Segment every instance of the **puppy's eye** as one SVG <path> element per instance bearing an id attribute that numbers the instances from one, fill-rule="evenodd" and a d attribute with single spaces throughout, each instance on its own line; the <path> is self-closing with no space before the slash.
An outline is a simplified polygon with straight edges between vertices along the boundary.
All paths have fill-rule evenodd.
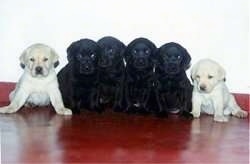
<path id="1" fill-rule="evenodd" d="M 95 53 L 92 53 L 90 57 L 93 58 L 95 57 Z"/>
<path id="2" fill-rule="evenodd" d="M 137 50 L 133 50 L 132 53 L 135 54 L 137 53 Z"/>
<path id="3" fill-rule="evenodd" d="M 148 50 L 145 50 L 145 53 L 148 54 L 150 53 L 150 50 L 146 49 Z"/>
<path id="4" fill-rule="evenodd" d="M 179 55 L 178 54 L 177 59 L 181 59 L 181 56 Z"/>
<path id="5" fill-rule="evenodd" d="M 48 58 L 44 58 L 43 60 L 44 62 L 48 61 Z"/>
<path id="6" fill-rule="evenodd" d="M 36 60 L 34 58 L 30 58 L 30 61 L 33 62 Z"/>
<path id="7" fill-rule="evenodd" d="M 108 51 L 109 53 L 113 53 L 113 49 L 109 49 Z"/>
<path id="8" fill-rule="evenodd" d="M 82 54 L 78 54 L 77 57 L 79 59 L 81 59 L 83 57 Z"/>
<path id="9" fill-rule="evenodd" d="M 214 76 L 208 75 L 208 79 L 212 79 L 213 77 Z"/>
<path id="10" fill-rule="evenodd" d="M 196 78 L 199 79 L 201 77 L 198 75 L 196 75 Z"/>

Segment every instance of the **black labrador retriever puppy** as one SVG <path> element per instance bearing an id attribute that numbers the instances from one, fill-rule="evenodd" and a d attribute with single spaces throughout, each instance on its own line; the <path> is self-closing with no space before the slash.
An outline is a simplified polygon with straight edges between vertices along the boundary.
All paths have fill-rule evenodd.
<path id="1" fill-rule="evenodd" d="M 110 36 L 107 36 L 102 38 L 97 42 L 101 49 L 100 59 L 98 63 L 99 82 L 98 87 L 98 101 L 99 99 L 103 111 L 104 105 L 111 104 L 114 111 L 120 111 L 124 110 L 123 100 L 124 80 L 125 70 L 124 57 L 123 57 L 126 46 L 119 40 L 115 38 Z"/>
<path id="2" fill-rule="evenodd" d="M 126 111 L 129 113 L 146 113 L 150 112 L 149 109 L 149 101 L 152 90 L 154 77 L 154 71 L 153 73 L 154 65 L 154 61 L 156 50 L 157 49 L 154 43 L 149 40 L 145 38 L 138 38 L 129 43 L 126 49 L 125 54 L 126 66 L 125 89 L 125 98 L 127 105 Z"/>
<path id="3" fill-rule="evenodd" d="M 156 97 L 158 105 L 158 109 L 157 113 L 160 116 L 167 115 L 168 112 L 174 113 L 178 113 L 186 117 L 191 118 L 193 114 L 190 114 L 192 107 L 191 98 L 192 100 L 192 90 L 193 88 L 186 74 L 186 70 L 189 68 L 190 64 L 191 58 L 187 50 L 177 43 L 172 42 L 163 45 L 158 49 L 157 54 L 156 64 L 155 71 L 156 81 L 155 85 L 156 93 Z"/>
<path id="4" fill-rule="evenodd" d="M 100 48 L 97 43 L 89 39 L 82 39 L 72 43 L 67 49 L 67 55 L 68 63 L 58 74 L 59 89 L 60 89 L 65 106 L 71 109 L 74 114 L 79 114 L 81 108 L 84 108 L 92 110 L 99 110 L 97 98 L 97 89 L 98 81 L 97 66 L 98 60 L 100 53 Z"/>

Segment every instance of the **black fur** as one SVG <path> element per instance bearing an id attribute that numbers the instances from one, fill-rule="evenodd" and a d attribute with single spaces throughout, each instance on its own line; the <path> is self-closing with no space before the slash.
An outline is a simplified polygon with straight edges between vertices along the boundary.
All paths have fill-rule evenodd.
<path id="1" fill-rule="evenodd" d="M 101 38 L 97 43 L 101 48 L 101 52 L 100 59 L 98 63 L 99 82 L 98 89 L 98 94 L 100 103 L 101 105 L 102 103 L 102 108 L 106 107 L 103 105 L 107 104 L 111 104 L 114 111 L 120 111 L 124 110 L 123 99 L 124 81 L 125 65 L 123 59 L 124 52 L 126 47 L 122 42 L 115 38 L 110 36 L 109 36 Z"/>
<path id="2" fill-rule="evenodd" d="M 191 101 L 192 97 L 192 91 L 193 87 L 188 79 L 185 71 L 189 68 L 191 58 L 189 54 L 186 49 L 181 46 L 180 44 L 171 42 L 163 45 L 158 49 L 157 54 L 156 66 L 155 71 L 156 81 L 155 86 L 156 92 L 156 96 L 158 107 L 157 114 L 161 116 L 161 115 L 165 115 L 170 112 L 178 112 L 182 115 L 191 119 L 192 115 L 191 113 L 192 105 Z"/>
<path id="3" fill-rule="evenodd" d="M 154 75 L 153 71 L 156 48 L 155 44 L 149 40 L 145 38 L 138 38 L 134 40 L 127 46 L 125 54 L 126 64 L 127 62 L 126 68 L 125 91 L 125 97 L 127 105 L 126 111 L 130 113 L 149 113 L 149 104 L 150 95 L 152 90 Z"/>
<path id="4" fill-rule="evenodd" d="M 100 48 L 97 43 L 89 39 L 82 39 L 72 43 L 67 49 L 67 55 L 68 63 L 58 74 L 59 89 L 60 89 L 64 103 L 66 107 L 72 109 L 73 113 L 80 113 L 80 108 L 86 108 L 92 110 L 98 110 L 99 108 L 97 98 L 97 89 L 98 81 L 97 66 L 98 60 L 100 53 Z"/>

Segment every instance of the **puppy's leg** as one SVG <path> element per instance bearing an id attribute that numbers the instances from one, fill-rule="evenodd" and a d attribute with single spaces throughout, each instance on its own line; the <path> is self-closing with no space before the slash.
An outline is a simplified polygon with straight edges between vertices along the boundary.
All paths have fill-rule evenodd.
<path id="1" fill-rule="evenodd" d="M 131 94 L 133 93 L 133 87 L 127 82 L 125 85 L 125 95 L 126 107 L 125 112 L 129 114 L 132 114 L 136 112 L 135 108 L 136 109 L 133 104 L 131 98 L 132 100 L 131 96 L 132 98 Z"/>
<path id="2" fill-rule="evenodd" d="M 183 103 L 183 106 L 181 103 L 180 107 L 181 111 L 180 110 L 180 115 L 186 117 L 184 118 L 189 118 L 187 119 L 193 118 L 193 115 L 191 114 L 192 106 L 191 97 L 192 99 L 192 89 L 188 89 L 184 90 L 181 96 L 181 101 L 179 101 Z"/>
<path id="3" fill-rule="evenodd" d="M 232 115 L 239 118 L 243 118 L 247 117 L 248 113 L 240 108 L 235 99 L 233 96 L 233 95 L 230 94 L 228 107 L 232 109 Z"/>
<path id="4" fill-rule="evenodd" d="M 12 101 L 13 97 L 14 99 L 15 93 L 17 89 L 14 89 L 14 90 L 10 92 L 9 96 L 9 100 Z"/>
<path id="5" fill-rule="evenodd" d="M 115 95 L 113 107 L 113 110 L 117 112 L 122 112 L 124 110 L 123 107 L 123 85 L 118 85 L 116 86 Z"/>
<path id="6" fill-rule="evenodd" d="M 26 101 L 27 97 L 28 99 L 29 94 L 28 92 L 20 87 L 20 88 L 17 89 L 14 94 L 10 95 L 14 97 L 10 98 L 12 99 L 10 104 L 8 106 L 2 107 L 0 109 L 0 113 L 13 113 L 17 111 L 23 106 Z"/>
<path id="7" fill-rule="evenodd" d="M 200 117 L 201 109 L 202 99 L 200 95 L 198 94 L 200 93 L 194 92 L 193 91 L 192 98 L 192 110 L 191 114 L 195 117 L 198 118 Z"/>
<path id="8" fill-rule="evenodd" d="M 103 112 L 104 109 L 102 108 L 101 107 L 99 99 L 100 97 L 100 93 L 98 89 L 97 88 L 93 88 L 90 95 L 90 101 L 88 107 L 89 105 L 90 110 L 91 110 L 95 111 L 99 113 Z"/>
<path id="9" fill-rule="evenodd" d="M 228 120 L 228 118 L 224 116 L 224 111 L 223 96 L 221 95 L 217 95 L 219 96 L 215 96 L 213 99 L 213 104 L 215 111 L 214 117 L 214 121 L 221 122 L 227 122 Z"/>
<path id="10" fill-rule="evenodd" d="M 65 108 L 63 103 L 61 94 L 58 88 L 54 88 L 54 89 L 48 91 L 48 94 L 50 98 L 50 100 L 55 110 L 58 114 L 67 115 L 72 115 L 72 111 L 70 110 L 71 109 Z"/>
<path id="11" fill-rule="evenodd" d="M 164 94 L 160 94 L 158 89 L 157 88 L 155 92 L 156 100 L 158 108 L 156 112 L 156 116 L 159 117 L 168 117 L 168 112 L 163 108 L 166 107 L 166 100 Z"/>
<path id="12" fill-rule="evenodd" d="M 149 112 L 149 106 L 148 102 L 149 104 L 150 93 L 151 93 L 150 89 L 146 88 L 142 90 L 144 91 L 143 92 L 142 96 L 140 100 L 140 108 L 139 112 L 143 114 L 148 114 Z"/>

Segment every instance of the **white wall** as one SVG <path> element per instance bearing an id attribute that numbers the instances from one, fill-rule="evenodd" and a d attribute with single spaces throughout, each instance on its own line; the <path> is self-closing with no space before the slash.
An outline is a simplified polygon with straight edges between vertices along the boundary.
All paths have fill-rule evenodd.
<path id="1" fill-rule="evenodd" d="M 232 92 L 249 93 L 250 86 L 248 44 L 248 0 L 128 0 L 124 1 L 114 0 L 0 0 L 0 48 L 1 52 L 0 65 L 0 81 L 17 81 L 23 71 L 19 66 L 19 56 L 24 49 L 31 44 L 38 42 L 46 43 L 54 48 L 60 55 L 61 64 L 57 71 L 66 63 L 66 54 L 65 50 L 70 43 L 81 38 L 90 38 L 96 40 L 106 35 L 111 35 L 118 38 L 127 44 L 133 39 L 141 36 L 146 37 L 153 41 L 158 46 L 170 41 L 174 41 L 183 45 L 190 52 L 193 64 L 199 59 L 207 57 L 214 59 L 223 65 L 227 72 L 227 84 Z"/>

